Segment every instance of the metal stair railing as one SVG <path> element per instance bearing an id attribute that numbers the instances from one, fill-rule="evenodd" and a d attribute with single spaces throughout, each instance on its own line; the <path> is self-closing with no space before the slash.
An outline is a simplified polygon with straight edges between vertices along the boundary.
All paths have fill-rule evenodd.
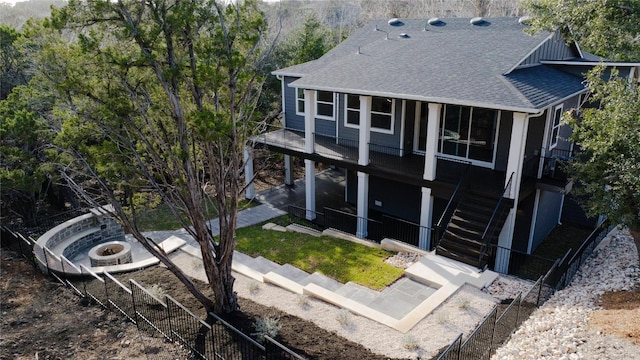
<path id="1" fill-rule="evenodd" d="M 444 211 L 435 227 L 436 235 L 437 242 L 435 248 L 438 248 L 442 239 L 457 208 L 464 194 L 463 185 L 467 178 L 467 174 L 469 170 L 471 163 L 467 162 L 464 170 L 457 184 L 455 189 L 450 198 Z"/>
<path id="2" fill-rule="evenodd" d="M 507 192 L 510 192 L 513 179 L 515 173 L 512 173 L 494 209 L 481 238 L 482 245 L 481 250 L 479 257 L 479 263 L 482 263 L 483 258 L 490 241 L 493 237 L 498 227 L 497 222 L 502 216 L 504 212 L 503 204 L 505 200 Z"/>

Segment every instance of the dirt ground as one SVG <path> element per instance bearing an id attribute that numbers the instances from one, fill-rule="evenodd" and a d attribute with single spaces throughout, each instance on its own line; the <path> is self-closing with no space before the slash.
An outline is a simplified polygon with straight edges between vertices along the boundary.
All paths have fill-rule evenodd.
<path id="1" fill-rule="evenodd" d="M 632 291 L 622 291 L 608 292 L 602 295 L 599 305 L 603 308 L 590 314 L 589 319 L 589 326 L 604 334 L 618 336 L 632 342 L 637 345 L 640 345 L 640 284 Z"/>
<path id="2" fill-rule="evenodd" d="M 130 359 L 139 360 L 152 358 L 159 354 L 168 359 L 184 359 L 188 355 L 180 347 L 165 343 L 161 339 L 141 336 L 136 327 L 115 314 L 95 305 L 89 305 L 63 286 L 34 268 L 26 261 L 13 252 L 2 249 L 0 256 L 0 360 L 38 359 L 45 360 L 70 359 Z"/>
<path id="3" fill-rule="evenodd" d="M 20 359 L 141 359 L 187 359 L 190 355 L 176 344 L 169 344 L 160 339 L 141 335 L 135 326 L 116 314 L 95 305 L 89 305 L 71 291 L 33 268 L 30 264 L 13 252 L 2 249 L 0 280 L 0 311 L 2 315 L 0 327 L 0 360 Z M 254 333 L 254 319 L 268 317 L 277 318 L 282 328 L 276 339 L 308 359 L 387 359 L 386 357 L 374 354 L 358 344 L 346 340 L 311 323 L 245 299 L 240 299 L 241 310 L 225 318 L 246 334 Z M 155 266 L 138 272 L 116 275 L 123 283 L 132 278 L 145 287 L 157 284 L 166 292 L 198 315 L 204 317 L 203 309 L 168 270 Z"/>

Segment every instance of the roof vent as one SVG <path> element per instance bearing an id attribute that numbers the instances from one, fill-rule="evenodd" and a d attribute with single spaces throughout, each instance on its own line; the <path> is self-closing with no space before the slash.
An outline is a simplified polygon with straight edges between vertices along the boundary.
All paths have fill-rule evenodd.
<path id="1" fill-rule="evenodd" d="M 482 25 L 486 22 L 485 21 L 482 17 L 475 17 L 471 19 L 470 22 L 473 25 Z"/>
<path id="2" fill-rule="evenodd" d="M 518 19 L 518 23 L 524 25 L 530 25 L 531 23 L 531 17 L 529 16 L 523 16 Z"/>
<path id="3" fill-rule="evenodd" d="M 391 26 L 401 26 L 405 24 L 399 19 L 397 18 L 391 18 L 393 19 L 388 20 L 388 24 Z"/>
<path id="4" fill-rule="evenodd" d="M 430 25 L 435 26 L 443 25 L 444 23 L 441 19 L 437 17 L 433 17 L 433 18 L 428 19 L 427 23 Z"/>
<path id="5" fill-rule="evenodd" d="M 410 38 L 409 34 L 405 33 L 401 33 L 397 36 L 400 38 Z"/>

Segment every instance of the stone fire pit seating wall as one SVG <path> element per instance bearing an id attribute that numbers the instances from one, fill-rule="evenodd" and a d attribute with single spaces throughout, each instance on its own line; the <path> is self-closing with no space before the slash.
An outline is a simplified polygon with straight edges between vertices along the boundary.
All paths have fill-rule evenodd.
<path id="1" fill-rule="evenodd" d="M 82 251 L 86 251 L 99 244 L 112 241 L 125 241 L 125 234 L 121 225 L 108 215 L 113 209 L 111 205 L 90 209 L 88 213 L 65 222 L 51 229 L 38 238 L 34 247 L 34 254 L 44 272 L 47 267 L 52 270 L 68 273 L 78 273 L 77 268 L 68 262 Z"/>

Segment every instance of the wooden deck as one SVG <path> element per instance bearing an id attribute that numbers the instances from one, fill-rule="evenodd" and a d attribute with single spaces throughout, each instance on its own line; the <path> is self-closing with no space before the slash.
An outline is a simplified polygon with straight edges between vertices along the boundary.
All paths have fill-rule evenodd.
<path id="1" fill-rule="evenodd" d="M 436 167 L 436 179 L 432 182 L 423 179 L 425 160 L 424 155 L 410 153 L 400 156 L 403 150 L 370 143 L 370 164 L 365 166 L 358 165 L 358 159 L 359 153 L 357 140 L 315 135 L 314 154 L 305 153 L 305 140 L 303 132 L 284 129 L 280 129 L 254 137 L 255 144 L 265 146 L 274 151 L 329 164 L 347 169 L 366 172 L 374 176 L 392 178 L 397 181 L 414 185 L 430 187 L 446 197 L 455 187 L 465 172 L 466 163 L 451 160 L 443 158 L 438 159 Z M 473 184 L 473 191 L 488 194 L 499 196 L 505 185 L 505 173 L 485 168 L 471 166 L 467 172 L 467 176 Z"/>

